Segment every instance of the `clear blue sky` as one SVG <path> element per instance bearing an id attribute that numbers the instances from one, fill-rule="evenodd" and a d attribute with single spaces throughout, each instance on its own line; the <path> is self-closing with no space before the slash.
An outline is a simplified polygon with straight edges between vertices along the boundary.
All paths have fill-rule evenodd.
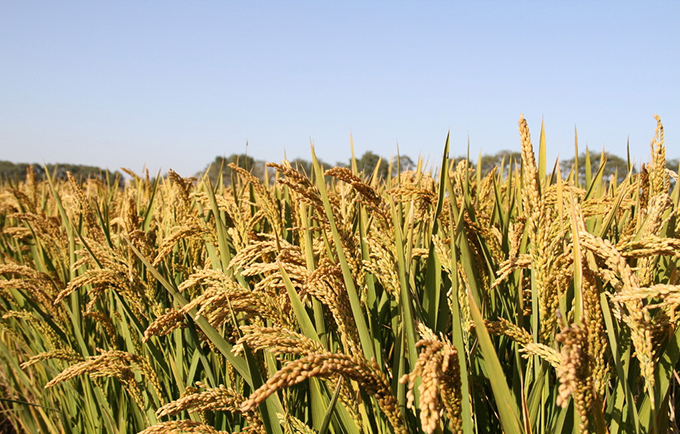
<path id="1" fill-rule="evenodd" d="M 151 171 L 173 169 L 186 176 L 201 170 L 218 155 L 247 152 L 258 159 L 310 158 L 309 143 L 313 140 L 318 157 L 330 163 L 349 159 L 351 133 L 357 155 L 369 149 L 384 156 L 400 153 L 439 160 L 450 128 L 452 154 L 464 154 L 469 134 L 472 155 L 519 149 L 517 119 L 524 112 L 536 143 L 544 117 L 550 159 L 574 157 L 574 126 L 578 128 L 580 145 L 624 156 L 628 136 L 635 162 L 647 161 L 657 112 L 665 123 L 668 157 L 680 157 L 680 2 L 570 1 L 230 1 L 201 0 L 67 1 L 0 0 L 0 160 L 46 163 L 65 162 L 141 171 L 145 163 Z"/>

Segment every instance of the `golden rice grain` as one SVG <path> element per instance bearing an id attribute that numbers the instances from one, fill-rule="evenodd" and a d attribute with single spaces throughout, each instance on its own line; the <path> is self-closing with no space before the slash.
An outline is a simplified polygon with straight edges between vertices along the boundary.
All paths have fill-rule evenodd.
<path id="1" fill-rule="evenodd" d="M 243 350 L 243 344 L 247 344 L 250 349 L 255 351 L 266 349 L 276 356 L 285 355 L 283 354 L 305 356 L 316 353 L 322 353 L 326 351 L 321 344 L 298 333 L 279 327 L 243 326 L 240 328 L 243 335 L 238 341 L 231 351 L 235 354 L 242 354 Z"/>
<path id="2" fill-rule="evenodd" d="M 571 326 L 563 328 L 556 338 L 562 345 L 560 366 L 556 369 L 560 385 L 556 404 L 566 409 L 568 402 L 568 398 L 572 396 L 580 421 L 580 433 L 587 433 L 589 425 L 589 413 L 593 408 L 593 387 L 591 374 L 589 370 L 590 362 L 590 355 L 587 337 L 585 330 L 573 323 Z"/>
<path id="3" fill-rule="evenodd" d="M 199 422 L 187 420 L 181 421 L 172 421 L 162 422 L 145 429 L 138 434 L 181 434 L 185 433 L 206 434 L 211 434 L 226 433 L 223 431 L 218 431 L 214 428 Z"/>
<path id="4" fill-rule="evenodd" d="M 442 405 L 446 411 L 451 430 L 456 433 L 462 432 L 461 407 L 462 400 L 460 378 L 460 370 L 458 364 L 458 354 L 454 346 L 444 338 L 437 338 L 430 330 L 421 325 L 420 332 L 424 338 L 416 344 L 422 349 L 411 373 L 403 376 L 399 382 L 408 384 L 407 407 L 412 408 L 414 401 L 413 389 L 417 378 L 422 378 L 419 388 L 420 398 L 420 418 L 423 431 L 429 434 L 433 433 L 439 426 L 440 410 Z"/>
<path id="5" fill-rule="evenodd" d="M 333 353 L 313 354 L 288 363 L 276 373 L 261 387 L 252 393 L 248 399 L 241 405 L 241 410 L 245 412 L 250 411 L 262 403 L 265 399 L 278 390 L 292 386 L 312 377 L 325 377 L 338 374 L 356 382 L 367 393 L 375 398 L 395 432 L 403 434 L 407 432 L 402 415 L 397 402 L 392 393 L 387 379 L 374 361 L 368 362 L 361 357 L 359 352 L 354 356 Z"/>

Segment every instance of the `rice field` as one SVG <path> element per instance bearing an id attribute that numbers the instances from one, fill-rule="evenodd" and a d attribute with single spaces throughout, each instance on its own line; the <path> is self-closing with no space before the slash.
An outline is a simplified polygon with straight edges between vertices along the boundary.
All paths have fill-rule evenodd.
<path id="1" fill-rule="evenodd" d="M 5 182 L 0 189 L 0 403 L 7 433 L 191 433 L 244 432 L 255 434 L 518 433 L 677 433 L 680 286 L 677 172 L 667 170 L 663 130 L 660 119 L 650 147 L 650 161 L 622 180 L 603 177 L 604 157 L 599 167 L 574 165 L 568 174 L 547 165 L 544 129 L 535 148 L 523 116 L 519 122 L 521 161 L 506 161 L 488 174 L 466 161 L 449 160 L 448 140 L 438 169 L 396 168 L 388 180 L 352 167 L 323 170 L 313 153 L 313 173 L 302 173 L 287 162 L 269 165 L 277 176 L 263 181 L 233 165 L 231 184 L 212 185 L 209 179 L 184 178 L 172 171 L 163 179 L 134 174 L 122 189 L 115 180 L 36 180 L 30 170 L 25 183 Z"/>

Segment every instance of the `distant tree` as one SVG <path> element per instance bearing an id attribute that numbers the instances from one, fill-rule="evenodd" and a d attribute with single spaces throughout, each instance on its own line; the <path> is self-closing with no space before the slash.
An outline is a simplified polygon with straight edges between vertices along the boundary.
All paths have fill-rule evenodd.
<path id="1" fill-rule="evenodd" d="M 384 178 L 387 177 L 389 166 L 387 161 L 371 151 L 366 151 L 357 161 L 357 168 L 359 172 L 363 172 L 367 176 L 372 175 L 378 166 L 378 171 L 377 173 L 380 178 Z"/>
<path id="2" fill-rule="evenodd" d="M 397 176 L 398 172 L 402 172 L 406 170 L 414 170 L 416 165 L 411 158 L 405 155 L 400 155 L 397 162 L 397 158 L 394 158 L 392 162 L 392 177 Z"/>
<path id="3" fill-rule="evenodd" d="M 481 170 L 483 175 L 487 174 L 495 167 L 500 166 L 502 162 L 506 171 L 509 169 L 509 161 L 514 161 L 513 166 L 521 163 L 521 153 L 507 150 L 502 150 L 493 155 L 486 154 L 481 157 Z"/>
<path id="4" fill-rule="evenodd" d="M 209 164 L 202 174 L 207 174 L 212 183 L 215 184 L 221 179 L 225 185 L 230 185 L 233 173 L 233 171 L 229 166 L 231 163 L 250 172 L 255 176 L 259 177 L 264 174 L 264 170 L 260 167 L 258 171 L 255 170 L 256 166 L 261 166 L 254 158 L 245 154 L 233 154 L 228 157 L 221 156 L 217 156 L 213 162 Z"/>
<path id="5" fill-rule="evenodd" d="M 74 178 L 80 181 L 91 178 L 98 178 L 111 184 L 117 184 L 121 187 L 124 183 L 122 174 L 117 171 L 112 172 L 106 169 L 94 166 L 67 164 L 49 164 L 45 165 L 24 163 L 14 163 L 7 161 L 0 161 L 0 179 L 8 181 L 25 181 L 28 170 L 31 166 L 36 180 L 40 181 L 45 179 L 46 170 L 54 179 L 63 180 L 67 178 L 67 173 L 71 173 Z"/>
<path id="6" fill-rule="evenodd" d="M 363 172 L 365 176 L 369 176 L 373 174 L 379 164 L 377 174 L 379 178 L 385 178 L 388 176 L 390 168 L 390 159 L 384 158 L 371 151 L 366 151 L 357 161 L 357 168 L 359 172 Z M 391 176 L 396 176 L 398 170 L 403 172 L 404 170 L 413 169 L 415 165 L 411 158 L 400 154 L 398 162 L 396 158 L 392 159 Z M 345 165 L 349 167 L 352 164 L 350 160 L 350 164 Z"/>
<path id="7" fill-rule="evenodd" d="M 31 165 L 26 163 L 14 163 L 7 161 L 0 161 L 0 178 L 7 181 L 21 181 L 25 180 L 26 176 L 27 170 Z M 41 165 L 38 169 L 42 170 Z"/>
<path id="8" fill-rule="evenodd" d="M 680 160 L 679 158 L 675 158 L 673 159 L 667 159 L 666 162 L 666 167 L 671 170 L 677 172 L 680 164 Z"/>
<path id="9" fill-rule="evenodd" d="M 603 171 L 603 177 L 607 179 L 612 176 L 616 176 L 618 182 L 623 181 L 628 174 L 628 162 L 624 159 L 605 151 L 606 162 Z M 591 172 L 594 177 L 600 167 L 600 163 L 602 154 L 593 152 L 590 156 Z M 579 178 L 582 182 L 585 180 L 586 166 L 586 153 L 582 152 L 579 156 L 578 162 Z M 575 160 L 576 159 L 572 158 L 560 162 L 560 169 L 564 177 L 573 169 Z M 633 173 L 636 173 L 634 166 Z"/>
<path id="10" fill-rule="evenodd" d="M 503 176 L 507 176 L 508 171 L 511 167 L 510 162 L 512 162 L 512 168 L 518 167 L 521 163 L 521 153 L 508 150 L 502 150 L 494 154 L 487 154 L 481 155 L 480 164 L 482 177 L 491 172 L 495 167 L 499 167 L 503 164 L 504 173 Z M 456 156 L 451 158 L 456 164 L 461 161 L 466 160 L 467 156 Z M 468 164 L 473 168 L 477 169 L 477 161 L 468 160 Z"/>
<path id="11" fill-rule="evenodd" d="M 302 158 L 297 158 L 290 162 L 291 166 L 297 170 L 311 178 L 313 175 L 313 170 L 314 172 L 312 161 L 306 160 Z M 317 159 L 323 171 L 331 168 L 331 165 L 319 159 Z"/>
<path id="12" fill-rule="evenodd" d="M 228 157 L 220 156 L 216 157 L 214 161 L 208 165 L 204 171 L 198 173 L 197 176 L 203 176 L 207 175 L 213 184 L 216 184 L 221 178 L 224 185 L 230 185 L 234 171 L 227 165 L 233 163 L 249 172 L 262 181 L 267 177 L 269 182 L 273 182 L 275 177 L 276 171 L 266 166 L 266 162 L 262 160 L 256 160 L 252 157 L 242 154 L 233 154 Z M 290 161 L 291 166 L 311 178 L 313 175 L 313 163 L 300 157 Z M 322 169 L 325 170 L 332 166 L 319 160 Z"/>
<path id="13" fill-rule="evenodd" d="M 313 176 L 312 175 L 313 169 L 312 162 L 301 158 L 297 158 L 290 162 L 291 166 L 309 177 Z"/>

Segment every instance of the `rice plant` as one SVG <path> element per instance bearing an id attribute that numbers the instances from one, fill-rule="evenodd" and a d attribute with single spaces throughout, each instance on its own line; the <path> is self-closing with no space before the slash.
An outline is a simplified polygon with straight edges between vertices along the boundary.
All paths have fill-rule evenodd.
<path id="1" fill-rule="evenodd" d="M 212 185 L 209 178 L 184 178 L 172 171 L 165 178 L 133 174 L 122 189 L 117 180 L 36 179 L 29 168 L 25 182 L 5 182 L 0 189 L 0 406 L 17 433 L 141 433 L 219 432 L 352 434 L 385 433 L 654 433 L 679 432 L 675 415 L 680 335 L 676 316 L 680 302 L 677 174 L 666 169 L 663 128 L 660 121 L 650 147 L 651 161 L 622 179 L 604 177 L 605 154 L 593 168 L 587 153 L 584 167 L 574 166 L 569 173 L 547 169 L 545 135 L 541 127 L 537 158 L 526 121 L 519 121 L 521 161 L 509 160 L 486 174 L 466 160 L 449 160 L 448 139 L 439 169 L 388 170 L 389 177 L 359 172 L 356 167 L 323 169 L 313 152 L 313 172 L 304 174 L 287 162 L 268 164 L 277 176 L 263 180 L 232 164 L 231 183 Z"/>

